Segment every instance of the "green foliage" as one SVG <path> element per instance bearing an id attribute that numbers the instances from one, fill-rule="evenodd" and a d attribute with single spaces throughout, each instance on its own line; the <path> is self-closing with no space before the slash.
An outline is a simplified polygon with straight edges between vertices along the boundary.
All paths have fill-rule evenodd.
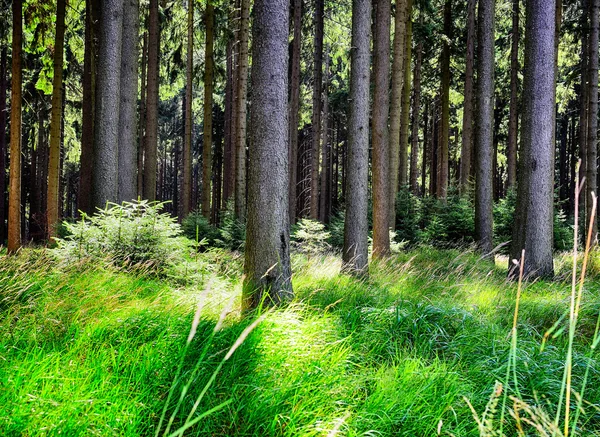
<path id="1" fill-rule="evenodd" d="M 422 236 L 419 226 L 421 219 L 421 199 L 413 195 L 408 187 L 403 187 L 397 195 L 396 202 L 396 221 L 395 225 L 396 241 L 405 241 L 411 244 L 419 242 Z"/>
<path id="2" fill-rule="evenodd" d="M 339 250 L 343 250 L 344 240 L 344 223 L 345 217 L 344 212 L 339 212 L 331 217 L 330 222 L 328 226 L 329 237 L 327 243 L 333 248 Z"/>
<path id="3" fill-rule="evenodd" d="M 469 198 L 456 195 L 452 195 L 448 197 L 446 202 L 432 199 L 425 200 L 422 205 L 422 218 L 424 225 L 424 241 L 433 245 L 441 246 L 468 245 L 474 241 L 475 228 L 474 223 L 474 208 L 473 204 Z"/>
<path id="4" fill-rule="evenodd" d="M 219 227 L 214 226 L 204 217 L 200 211 L 195 211 L 191 213 L 183 219 L 182 226 L 185 236 L 194 241 L 204 241 L 203 246 L 216 247 L 237 251 L 238 250 L 243 250 L 245 242 L 245 225 L 236 219 L 233 210 L 233 204 L 229 203 L 224 211 L 221 219 L 221 223 Z"/>
<path id="5" fill-rule="evenodd" d="M 67 235 L 64 239 L 57 238 L 57 248 L 53 251 L 60 259 L 68 263 L 84 259 L 101 260 L 108 260 L 116 266 L 147 270 L 158 273 L 183 256 L 190 242 L 181 236 L 181 228 L 171 216 L 162 212 L 164 203 L 152 203 L 145 201 L 124 202 L 120 205 L 111 204 L 90 217 L 84 215 L 81 220 L 72 223 L 63 222 Z"/>
<path id="6" fill-rule="evenodd" d="M 183 233 L 188 238 L 199 243 L 203 241 L 206 245 L 214 246 L 216 241 L 219 237 L 219 233 L 217 229 L 209 223 L 208 219 L 202 215 L 201 211 L 193 211 L 183 219 L 182 224 Z"/>
<path id="7" fill-rule="evenodd" d="M 327 241 L 332 237 L 330 233 L 326 231 L 325 226 L 321 223 L 317 221 L 308 219 L 302 219 L 297 224 L 291 234 L 291 240 L 292 246 L 301 252 L 310 255 L 322 254 L 326 252 L 331 248 Z"/>

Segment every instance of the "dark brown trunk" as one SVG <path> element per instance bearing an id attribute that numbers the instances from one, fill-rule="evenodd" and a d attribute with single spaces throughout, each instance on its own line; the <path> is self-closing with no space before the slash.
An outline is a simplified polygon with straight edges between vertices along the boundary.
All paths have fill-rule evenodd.
<path id="1" fill-rule="evenodd" d="M 509 121 L 507 161 L 507 172 L 508 176 L 507 183 L 508 190 L 515 188 L 517 173 L 518 123 L 518 91 L 519 81 L 518 77 L 519 69 L 518 51 L 520 34 L 519 29 L 519 10 L 520 0 L 512 0 L 513 5 L 512 14 L 512 36 L 511 55 L 510 98 Z"/>
<path id="2" fill-rule="evenodd" d="M 6 104 L 7 82 L 8 71 L 7 68 L 7 48 L 3 46 L 0 56 L 0 245 L 3 245 L 6 237 L 6 226 L 5 222 L 6 218 L 6 159 L 7 152 L 6 143 L 7 126 L 6 121 Z"/>
<path id="3" fill-rule="evenodd" d="M 449 170 L 449 120 L 450 74 L 450 44 L 452 27 L 451 4 L 451 0 L 446 0 L 444 7 L 444 32 L 445 38 L 443 44 L 441 63 L 442 76 L 441 77 L 441 122 L 440 143 L 439 148 L 440 152 L 438 157 L 439 163 L 439 171 L 437 193 L 438 198 L 445 201 L 447 197 Z"/>
<path id="4" fill-rule="evenodd" d="M 315 30 L 314 43 L 313 76 L 313 100 L 311 124 L 312 128 L 311 176 L 310 195 L 310 218 L 314 220 L 318 220 L 319 192 L 319 156 L 321 144 L 321 121 L 322 99 L 322 79 L 323 57 L 323 32 L 324 10 L 324 0 L 315 0 L 314 26 Z"/>
<path id="5" fill-rule="evenodd" d="M 142 198 L 143 194 L 143 179 L 144 157 L 145 131 L 146 103 L 147 94 L 146 92 L 147 70 L 148 44 L 148 33 L 144 31 L 143 40 L 141 70 L 141 86 L 140 93 L 139 116 L 138 139 L 137 162 L 137 192 L 138 198 Z"/>
<path id="6" fill-rule="evenodd" d="M 156 200 L 157 182 L 157 163 L 158 127 L 159 74 L 160 29 L 159 18 L 159 11 L 158 0 L 150 0 L 149 7 L 148 44 L 147 88 L 145 130 L 144 169 L 143 173 L 144 183 L 143 197 L 148 200 L 152 201 Z"/>
<path id="7" fill-rule="evenodd" d="M 419 174 L 418 164 L 419 146 L 419 128 L 420 118 L 419 120 L 421 101 L 421 70 L 423 53 L 423 44 L 420 40 L 416 48 L 417 54 L 414 69 L 414 89 L 413 98 L 412 121 L 412 133 L 410 175 L 410 182 L 411 192 L 415 195 L 419 194 L 418 178 Z"/>
<path id="8" fill-rule="evenodd" d="M 212 148 L 213 144 L 212 137 L 213 125 L 212 112 L 214 72 L 214 7 L 210 1 L 206 5 L 205 16 L 206 35 L 205 58 L 204 87 L 204 96 L 203 151 L 202 160 L 203 164 L 202 181 L 202 215 L 210 220 L 211 214 L 211 204 L 212 162 Z"/>
<path id="9" fill-rule="evenodd" d="M 464 96 L 464 106 L 463 115 L 462 136 L 459 188 L 461 194 L 467 193 L 469 185 L 469 178 L 471 173 L 472 163 L 471 159 L 473 151 L 473 121 L 474 99 L 473 95 L 474 87 L 474 67 L 475 41 L 477 37 L 475 23 L 475 12 L 477 0 L 468 0 L 467 25 L 467 45 Z"/>
<path id="10" fill-rule="evenodd" d="M 302 0 L 293 0 L 293 32 L 294 38 L 292 44 L 291 71 L 291 77 L 289 103 L 289 160 L 290 170 L 289 193 L 289 209 L 290 223 L 295 223 L 296 219 L 296 205 L 297 201 L 296 197 L 297 189 L 298 137 L 299 110 L 300 102 L 300 73 L 302 12 Z"/>

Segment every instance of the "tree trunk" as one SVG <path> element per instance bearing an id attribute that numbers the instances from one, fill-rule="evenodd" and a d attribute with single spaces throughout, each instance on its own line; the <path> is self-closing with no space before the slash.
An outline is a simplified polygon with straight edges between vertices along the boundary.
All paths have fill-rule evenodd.
<path id="1" fill-rule="evenodd" d="M 424 116 L 423 139 L 422 169 L 421 176 L 421 190 L 420 195 L 424 197 L 426 196 L 426 181 L 428 161 L 429 137 L 429 103 L 427 99 L 425 101 Z"/>
<path id="2" fill-rule="evenodd" d="M 467 44 L 465 78 L 463 119 L 462 130 L 462 136 L 459 189 L 461 194 L 465 194 L 468 190 L 469 186 L 469 178 L 471 171 L 471 159 L 473 147 L 473 114 L 474 68 L 474 49 L 475 41 L 477 37 L 475 23 L 475 9 L 477 0 L 468 0 L 467 13 Z M 518 5 L 519 0 L 515 0 Z"/>
<path id="3" fill-rule="evenodd" d="M 121 63 L 119 122 L 118 159 L 118 203 L 135 200 L 137 196 L 137 115 L 138 71 L 139 11 L 139 0 L 125 0 L 123 10 L 122 48 Z"/>
<path id="4" fill-rule="evenodd" d="M 250 6 L 250 0 L 241 0 L 241 10 L 239 52 L 239 58 L 237 75 L 236 126 L 236 143 L 235 147 L 236 163 L 236 168 L 235 175 L 236 179 L 235 192 L 235 215 L 238 219 L 243 220 L 246 214 L 246 130 L 248 63 L 249 20 Z M 286 16 L 290 14 L 286 11 Z"/>
<path id="5" fill-rule="evenodd" d="M 507 174 L 508 172 L 507 186 L 509 190 L 515 188 L 516 180 L 518 137 L 518 76 L 519 68 L 518 51 L 520 34 L 519 29 L 519 8 L 520 0 L 513 0 L 512 19 L 512 32 L 511 61 L 510 96 L 508 144 L 507 159 Z"/>
<path id="6" fill-rule="evenodd" d="M 184 113 L 184 141 L 182 165 L 183 169 L 182 198 L 182 213 L 183 217 L 187 216 L 191 211 L 191 178 L 192 156 L 191 152 L 192 144 L 192 98 L 193 76 L 193 58 L 194 16 L 194 0 L 188 0 L 187 21 L 187 50 L 186 73 L 186 83 Z"/>
<path id="7" fill-rule="evenodd" d="M 311 124 L 312 128 L 311 176 L 310 193 L 310 218 L 314 220 L 318 220 L 319 192 L 319 158 L 321 137 L 322 83 L 323 49 L 324 0 L 315 0 L 314 26 L 315 30 L 314 42 L 313 79 L 313 99 Z"/>
<path id="8" fill-rule="evenodd" d="M 405 72 L 404 61 L 406 46 L 406 26 L 407 18 L 406 14 L 407 4 L 407 0 L 396 0 L 393 47 L 393 61 L 391 82 L 392 88 L 391 92 L 389 129 L 390 141 L 389 149 L 390 153 L 389 161 L 390 165 L 390 224 L 395 224 L 395 210 L 396 196 L 398 188 L 400 157 L 400 137 L 402 108 L 403 84 Z M 403 153 L 407 152 L 404 148 Z"/>
<path id="9" fill-rule="evenodd" d="M 579 153 L 581 161 L 581 166 L 578 174 L 587 176 L 588 125 L 589 119 L 589 88 L 588 84 L 589 78 L 589 37 L 588 6 L 589 0 L 582 0 L 582 11 L 581 18 L 582 36 L 581 59 L 581 79 L 580 100 L 581 104 L 580 109 L 579 140 Z M 584 212 L 582 216 L 584 227 L 587 226 L 586 215 L 586 195 L 580 197 L 580 210 Z"/>
<path id="10" fill-rule="evenodd" d="M 251 137 L 249 178 L 249 193 L 247 231 L 244 271 L 245 275 L 242 304 L 244 310 L 254 309 L 263 304 L 276 304 L 292 296 L 289 244 L 288 187 L 288 122 L 287 118 L 288 70 L 289 0 L 255 0 L 254 9 L 253 40 L 260 43 L 253 44 L 252 86 Z"/>
<path id="11" fill-rule="evenodd" d="M 0 56 L 0 244 L 4 244 L 6 236 L 5 218 L 6 216 L 6 165 L 6 135 L 7 131 L 6 116 L 6 105 L 7 77 L 8 73 L 7 68 L 7 48 L 3 46 Z"/>
<path id="12" fill-rule="evenodd" d="M 8 253 L 13 253 L 21 247 L 21 136 L 22 110 L 22 34 L 22 0 L 13 0 L 12 5 L 12 81 L 11 85 L 10 154 L 9 197 L 8 236 Z"/>
<path id="13" fill-rule="evenodd" d="M 451 0 L 446 0 L 444 7 L 444 33 L 445 37 L 442 50 L 441 65 L 442 74 L 441 81 L 441 121 L 440 144 L 439 148 L 440 152 L 438 157 L 439 163 L 439 176 L 437 191 L 437 197 L 445 202 L 447 195 L 448 184 L 449 136 L 449 108 L 450 86 L 450 47 L 449 42 L 451 39 L 452 22 L 451 9 Z"/>
<path id="14" fill-rule="evenodd" d="M 554 49 L 555 27 L 555 2 L 547 0 L 528 0 L 526 4 L 526 21 L 524 80 L 523 96 L 522 147 L 519 163 L 519 175 L 515 225 L 510 259 L 521 259 L 521 250 L 525 250 L 524 272 L 527 277 L 549 276 L 553 274 L 552 246 L 553 242 L 553 191 L 554 145 L 552 144 L 554 103 Z M 511 261 L 509 268 L 512 274 L 517 274 Z"/>
<path id="15" fill-rule="evenodd" d="M 208 219 L 211 217 L 211 210 L 210 206 L 211 200 L 212 159 L 212 127 L 213 123 L 212 116 L 213 89 L 214 75 L 214 56 L 213 52 L 214 38 L 214 7 L 210 1 L 206 5 L 205 16 L 206 35 L 205 58 L 204 87 L 204 101 L 203 146 L 202 161 L 203 165 L 202 180 L 202 215 Z"/>
<path id="16" fill-rule="evenodd" d="M 345 218 L 343 260 L 345 270 L 357 274 L 366 274 L 368 270 L 368 173 L 369 147 L 369 99 L 370 77 L 370 41 L 371 19 L 371 0 L 353 0 L 352 11 L 351 69 L 350 80 L 350 108 L 348 128 L 347 162 L 342 166 L 346 169 L 345 184 L 346 214 Z"/>
<path id="17" fill-rule="evenodd" d="M 586 182 L 587 186 L 586 193 L 586 215 L 588 222 L 590 218 L 592 210 L 592 196 L 597 193 L 597 181 L 598 173 L 597 169 L 598 125 L 598 65 L 599 57 L 598 53 L 599 47 L 599 24 L 600 0 L 589 0 L 590 31 L 589 38 L 589 98 L 587 146 L 587 173 Z M 592 241 L 596 241 L 598 227 L 596 219 L 592 226 Z"/>
<path id="18" fill-rule="evenodd" d="M 408 147 L 409 141 L 410 119 L 411 78 L 412 41 L 413 37 L 412 26 L 412 18 L 413 0 L 406 0 L 407 4 L 406 9 L 406 21 L 405 32 L 406 30 L 404 53 L 404 63 L 403 68 L 404 74 L 402 96 L 402 108 L 400 132 L 399 177 L 398 182 L 399 186 L 403 186 L 407 185 L 409 181 L 408 176 Z M 393 191 L 397 192 L 398 186 L 395 186 Z"/>
<path id="19" fill-rule="evenodd" d="M 475 211 L 475 222 L 476 236 L 480 250 L 486 256 L 490 256 L 493 248 L 493 203 L 494 151 L 493 141 L 494 135 L 494 30 L 494 0 L 479 0 L 478 15 L 477 77 L 478 81 L 477 93 L 476 132 L 476 156 L 477 160 L 476 174 Z"/>
<path id="20" fill-rule="evenodd" d="M 291 78 L 289 102 L 289 150 L 290 177 L 289 188 L 289 211 L 290 223 L 295 223 L 296 219 L 297 168 L 298 148 L 298 132 L 300 97 L 300 72 L 302 25 L 302 0 L 293 0 L 293 22 L 294 34 L 292 45 L 291 72 Z"/>
<path id="21" fill-rule="evenodd" d="M 225 88 L 224 133 L 223 168 L 222 203 L 221 208 L 225 209 L 230 198 L 233 190 L 231 190 L 232 185 L 231 181 L 233 177 L 233 139 L 232 130 L 233 100 L 232 96 L 233 86 L 233 41 L 231 38 L 227 41 L 226 52 L 226 84 Z"/>
<path id="22" fill-rule="evenodd" d="M 57 0 L 55 44 L 53 59 L 53 81 L 52 104 L 50 131 L 49 165 L 48 172 L 47 213 L 47 230 L 48 236 L 52 239 L 56 236 L 57 226 L 60 218 L 59 205 L 59 193 L 61 138 L 62 102 L 63 72 L 64 39 L 65 27 L 65 18 L 66 0 Z"/>
<path id="23" fill-rule="evenodd" d="M 147 91 L 146 93 L 147 71 L 148 43 L 148 33 L 144 31 L 142 50 L 141 73 L 141 87 L 140 94 L 138 140 L 137 161 L 137 195 L 140 200 L 143 196 L 143 180 L 144 158 L 145 131 L 146 105 Z"/>
<path id="24" fill-rule="evenodd" d="M 377 258 L 384 257 L 389 254 L 390 249 L 389 228 L 390 211 L 389 200 L 389 134 L 388 130 L 390 66 L 389 60 L 390 56 L 390 0 L 374 0 L 376 17 L 375 18 L 374 53 L 373 57 L 374 91 L 372 118 L 373 132 L 372 139 L 373 209 L 373 256 Z"/>
<path id="25" fill-rule="evenodd" d="M 423 52 L 423 44 L 420 40 L 416 48 L 417 52 L 417 55 L 414 68 L 414 89 L 413 98 L 412 121 L 412 134 L 410 172 L 410 183 L 411 191 L 415 196 L 419 195 L 418 177 L 419 175 L 418 163 L 419 147 L 419 130 L 421 98 L 421 72 Z M 425 160 L 423 160 L 423 167 L 422 171 L 424 172 Z"/>
<path id="26" fill-rule="evenodd" d="M 325 81 L 323 89 L 323 94 L 322 98 L 323 102 L 322 125 L 322 152 L 321 163 L 320 184 L 321 188 L 320 193 L 319 220 L 323 223 L 328 223 L 329 219 L 327 208 L 329 201 L 328 195 L 330 194 L 327 188 L 329 161 L 329 137 L 328 133 L 329 129 L 328 122 L 329 113 L 328 96 L 329 70 L 329 48 L 326 53 L 325 68 Z"/>
<path id="27" fill-rule="evenodd" d="M 150 201 L 156 200 L 157 178 L 157 156 L 158 134 L 158 113 L 159 91 L 159 61 L 160 39 L 158 0 L 150 0 L 149 7 L 148 44 L 147 86 L 146 91 L 147 95 L 146 102 L 146 119 L 144 159 L 144 184 L 143 197 Z"/>

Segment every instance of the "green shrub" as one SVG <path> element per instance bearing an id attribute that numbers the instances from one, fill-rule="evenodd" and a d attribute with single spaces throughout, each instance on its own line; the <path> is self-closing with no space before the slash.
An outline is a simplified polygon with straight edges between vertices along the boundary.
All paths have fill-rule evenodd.
<path id="1" fill-rule="evenodd" d="M 205 240 L 205 245 L 212 247 L 217 247 L 236 251 L 243 250 L 245 242 L 245 227 L 243 223 L 236 219 L 233 210 L 233 205 L 230 201 L 223 213 L 220 226 L 218 227 L 213 226 L 199 211 L 194 211 L 184 218 L 182 224 L 184 234 L 190 239 L 194 241 L 200 241 Z"/>
<path id="2" fill-rule="evenodd" d="M 469 198 L 456 195 L 452 195 L 447 198 L 446 202 L 435 200 L 427 200 L 423 202 L 422 215 L 422 223 L 424 223 L 424 241 L 434 245 L 442 246 L 457 245 L 467 245 L 474 241 L 475 228 L 474 223 L 474 208 L 473 204 Z"/>
<path id="3" fill-rule="evenodd" d="M 90 217 L 84 215 L 81 220 L 73 223 L 63 222 L 66 232 L 66 238 L 57 238 L 57 247 L 53 252 L 60 258 L 68 262 L 84 259 L 108 259 L 117 266 L 133 268 L 142 268 L 155 272 L 159 272 L 183 256 L 185 249 L 189 247 L 189 240 L 181 236 L 181 227 L 170 215 L 162 212 L 164 203 L 152 203 L 145 201 L 125 202 L 121 205 L 111 204 Z"/>
<path id="4" fill-rule="evenodd" d="M 219 236 L 219 232 L 214 226 L 209 223 L 208 219 L 204 217 L 200 211 L 193 211 L 183 219 L 182 224 L 183 234 L 191 240 L 199 242 L 205 240 L 206 244 L 212 246 L 214 245 Z"/>
<path id="5" fill-rule="evenodd" d="M 330 233 L 325 230 L 325 226 L 321 223 L 317 221 L 308 219 L 301 219 L 294 228 L 291 237 L 291 241 L 292 247 L 296 248 L 299 251 L 311 255 L 321 254 L 327 252 L 331 247 L 327 242 L 330 237 Z"/>
<path id="6" fill-rule="evenodd" d="M 326 242 L 334 249 L 342 250 L 344 243 L 344 235 L 345 217 L 344 212 L 338 212 L 332 217 L 328 226 L 329 237 Z"/>
<path id="7" fill-rule="evenodd" d="M 420 228 L 421 216 L 421 200 L 412 194 L 408 188 L 404 187 L 398 192 L 396 201 L 395 241 L 404 241 L 410 244 L 418 243 L 422 237 Z"/>

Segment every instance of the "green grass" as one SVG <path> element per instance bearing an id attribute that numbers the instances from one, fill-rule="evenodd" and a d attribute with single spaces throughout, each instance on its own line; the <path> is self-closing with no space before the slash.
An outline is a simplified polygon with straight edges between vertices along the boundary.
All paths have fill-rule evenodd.
<path id="1" fill-rule="evenodd" d="M 485 409 L 496 380 L 505 381 L 517 285 L 505 281 L 507 260 L 493 265 L 468 252 L 422 248 L 393 256 L 388 262 L 372 265 L 370 278 L 361 280 L 339 274 L 340 260 L 333 256 L 293 256 L 295 302 L 269 313 L 225 364 L 198 407 L 198 414 L 231 399 L 229 405 L 200 421 L 184 435 L 219 436 L 431 436 L 440 435 L 478 436 L 477 424 L 464 398 L 468 399 L 480 415 Z M 184 262 L 169 274 L 154 278 L 90 264 L 61 267 L 44 251 L 26 249 L 17 257 L 0 257 L 0 436 L 145 436 L 154 434 L 179 364 L 183 358 L 182 372 L 167 411 L 167 420 L 174 408 L 182 386 L 209 344 L 197 376 L 182 404 L 173 429 L 182 425 L 196 398 L 229 349 L 251 321 L 239 319 L 241 258 L 225 251 L 211 251 Z M 564 280 L 526 284 L 520 302 L 517 371 L 520 393 L 527 404 L 541 407 L 553 418 L 561 386 L 568 333 L 549 339 L 541 351 L 544 334 L 569 307 L 570 284 L 566 274 Z M 580 388 L 600 306 L 599 283 L 592 277 L 586 286 L 574 354 L 574 388 Z M 592 435 L 600 429 L 600 360 L 593 354 L 581 423 L 581 435 Z M 183 356 L 195 309 L 205 289 L 208 303 L 187 354 Z M 221 314 L 226 314 L 225 323 L 208 345 L 211 334 Z"/>

